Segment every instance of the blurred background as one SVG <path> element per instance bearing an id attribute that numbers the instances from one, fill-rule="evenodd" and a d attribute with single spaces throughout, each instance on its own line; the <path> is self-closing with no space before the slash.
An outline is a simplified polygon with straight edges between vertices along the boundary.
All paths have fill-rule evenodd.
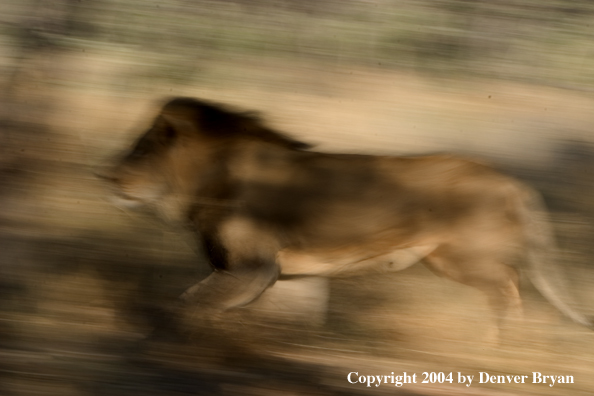
<path id="1" fill-rule="evenodd" d="M 142 341 L 162 318 L 161 308 L 210 271 L 191 236 L 144 214 L 124 212 L 109 204 L 107 190 L 92 175 L 93 170 L 122 151 L 150 123 L 157 105 L 167 96 L 193 96 L 262 112 L 274 127 L 316 145 L 316 150 L 395 155 L 442 151 L 479 157 L 537 187 L 545 195 L 563 253 L 561 262 L 583 311 L 594 315 L 594 145 L 594 3 L 588 0 L 225 0 L 0 0 L 0 391 L 0 395 L 239 395 L 480 394 L 588 395 L 594 393 L 594 332 L 567 322 L 526 283 L 526 321 L 497 346 L 492 343 L 494 326 L 482 294 L 438 278 L 420 265 L 398 274 L 331 280 L 328 293 L 315 284 L 306 295 L 321 297 L 300 311 L 258 316 L 258 308 L 230 314 L 210 331 L 198 330 L 191 339 Z M 530 375 L 531 371 L 575 377 L 575 384 L 562 386 L 482 384 L 469 387 L 449 383 L 371 388 L 348 383 L 347 374 L 352 371 L 374 375 L 423 371 Z"/>

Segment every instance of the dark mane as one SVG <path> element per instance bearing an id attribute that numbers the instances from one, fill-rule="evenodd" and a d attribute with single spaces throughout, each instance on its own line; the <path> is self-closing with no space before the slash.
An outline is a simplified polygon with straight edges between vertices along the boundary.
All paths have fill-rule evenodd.
<path id="1" fill-rule="evenodd" d="M 255 112 L 241 112 L 229 109 L 225 106 L 193 98 L 181 97 L 172 99 L 166 104 L 164 108 L 182 108 L 191 111 L 194 119 L 200 127 L 201 132 L 210 135 L 220 137 L 242 137 L 249 136 L 263 141 L 282 145 L 288 148 L 295 149 L 306 149 L 312 147 L 309 144 L 295 140 L 267 126 L 260 116 Z"/>

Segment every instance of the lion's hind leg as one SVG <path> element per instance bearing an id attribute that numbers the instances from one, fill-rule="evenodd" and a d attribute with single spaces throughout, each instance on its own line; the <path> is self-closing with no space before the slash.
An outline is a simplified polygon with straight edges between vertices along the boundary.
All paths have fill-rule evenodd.
<path id="1" fill-rule="evenodd" d="M 505 264 L 500 260 L 493 259 L 498 255 L 477 255 L 448 247 L 442 246 L 427 256 L 424 261 L 428 268 L 437 274 L 465 285 L 471 286 L 486 294 L 488 303 L 497 324 L 498 333 L 513 322 L 517 323 L 523 321 L 523 309 L 519 289 L 519 272 L 511 266 Z"/>

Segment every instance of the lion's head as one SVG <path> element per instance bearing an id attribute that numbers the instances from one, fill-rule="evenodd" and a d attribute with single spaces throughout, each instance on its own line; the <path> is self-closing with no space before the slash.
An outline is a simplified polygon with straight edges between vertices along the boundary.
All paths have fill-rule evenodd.
<path id="1" fill-rule="evenodd" d="M 156 118 L 151 128 L 138 139 L 127 153 L 112 167 L 100 173 L 101 177 L 109 181 L 113 188 L 116 204 L 129 208 L 148 206 L 153 208 L 168 220 L 180 220 L 186 215 L 201 187 L 205 181 L 212 182 L 221 170 L 216 166 L 233 153 L 234 147 L 256 140 L 270 143 L 292 149 L 301 149 L 309 147 L 304 143 L 293 140 L 265 126 L 259 117 L 251 113 L 244 113 L 230 110 L 221 106 L 190 98 L 175 98 L 165 104 Z"/>

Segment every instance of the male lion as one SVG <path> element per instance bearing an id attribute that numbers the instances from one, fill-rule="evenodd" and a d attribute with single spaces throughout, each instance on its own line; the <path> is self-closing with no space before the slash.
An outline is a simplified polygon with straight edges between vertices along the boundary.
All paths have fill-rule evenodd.
<path id="1" fill-rule="evenodd" d="M 526 260 L 528 273 L 535 285 L 552 304 L 576 322 L 590 326 L 590 321 L 571 307 L 558 291 L 558 285 L 544 274 L 550 266 L 547 256 L 554 248 L 554 242 L 540 197 L 530 188 L 481 164 L 452 156 L 401 157 L 331 154 L 308 151 L 307 146 L 269 128 L 257 117 L 191 98 L 176 98 L 165 104 L 152 127 L 136 143 L 133 148 L 105 177 L 111 181 L 121 202 L 128 206 L 149 205 L 167 219 L 187 222 L 197 230 L 214 271 L 210 276 L 188 289 L 180 298 L 198 305 L 222 310 L 250 303 L 283 276 L 300 275 L 333 276 L 366 269 L 401 270 L 421 260 L 435 273 L 483 291 L 499 320 L 521 312 L 518 263 Z"/>

